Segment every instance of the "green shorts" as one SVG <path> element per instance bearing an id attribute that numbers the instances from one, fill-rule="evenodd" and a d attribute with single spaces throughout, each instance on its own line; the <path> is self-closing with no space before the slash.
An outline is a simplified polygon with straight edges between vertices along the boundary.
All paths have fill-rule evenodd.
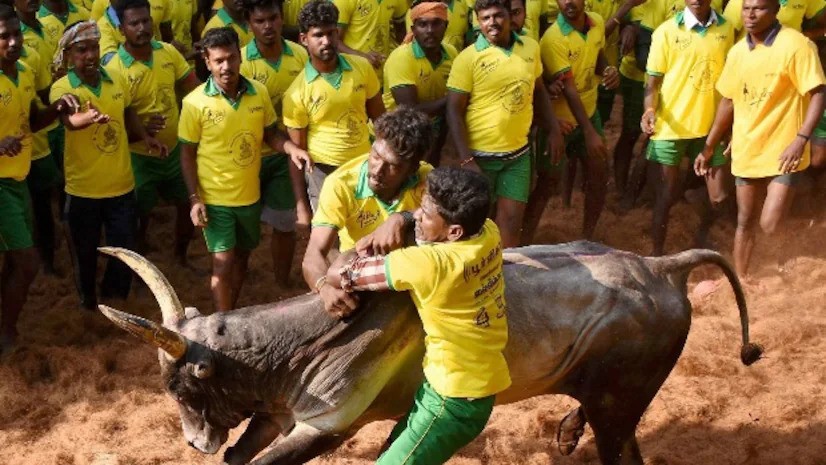
<path id="1" fill-rule="evenodd" d="M 577 126 L 574 130 L 565 137 L 565 150 L 568 158 L 582 157 L 583 158 L 587 156 L 587 151 L 585 141 L 584 132 L 581 126 Z M 604 135 L 602 123 L 599 112 L 597 110 L 589 119 L 595 130 L 602 136 Z"/>
<path id="2" fill-rule="evenodd" d="M 426 380 L 416 393 L 413 406 L 406 416 L 397 423 L 388 440 L 393 444 L 378 458 L 377 465 L 437 465 L 445 462 L 460 449 L 468 444 L 482 432 L 492 412 L 495 396 L 473 400 L 445 397 L 438 394 Z"/>
<path id="3" fill-rule="evenodd" d="M 19 250 L 33 247 L 33 225 L 31 204 L 28 187 L 25 182 L 7 178 L 0 178 L 0 252 Z"/>
<path id="4" fill-rule="evenodd" d="M 147 214 L 156 206 L 160 197 L 172 204 L 185 203 L 188 198 L 188 192 L 182 174 L 180 159 L 180 144 L 165 159 L 133 153 L 131 154 L 132 166 L 135 179 L 135 190 L 139 214 Z"/>
<path id="5" fill-rule="evenodd" d="M 513 159 L 504 160 L 495 158 L 485 159 L 477 157 L 475 160 L 489 180 L 495 199 L 504 198 L 526 203 L 530 194 L 531 171 L 531 153 L 527 152 Z"/>
<path id="6" fill-rule="evenodd" d="M 30 171 L 26 179 L 28 186 L 31 190 L 36 192 L 47 191 L 60 185 L 62 178 L 61 173 L 54 157 L 50 154 L 45 157 L 32 161 Z"/>
<path id="7" fill-rule="evenodd" d="M 811 140 L 812 145 L 818 145 L 822 146 L 826 145 L 826 112 L 825 110 L 822 116 L 812 135 Z"/>
<path id="8" fill-rule="evenodd" d="M 279 155 L 266 156 L 262 158 L 262 165 L 259 177 L 261 189 L 261 199 L 263 204 L 261 220 L 270 225 L 276 230 L 282 232 L 290 232 L 295 231 L 295 224 L 297 220 L 296 207 L 296 202 L 293 191 L 289 171 L 290 160 L 286 155 Z"/>
<path id="9" fill-rule="evenodd" d="M 692 163 L 703 150 L 705 146 L 705 142 L 706 138 L 702 138 L 675 140 L 650 140 L 647 149 L 646 158 L 661 165 L 671 166 L 675 166 L 679 167 L 684 157 L 687 157 Z M 725 165 L 728 161 L 723 153 L 725 148 L 722 144 L 718 144 L 714 151 L 709 166 L 716 167 Z"/>
<path id="10" fill-rule="evenodd" d="M 623 129 L 641 132 L 640 124 L 643 113 L 644 101 L 644 83 L 639 81 L 634 80 L 621 75 L 620 78 L 620 90 L 623 100 Z"/>
<path id="11" fill-rule="evenodd" d="M 203 231 L 208 251 L 214 253 L 229 251 L 237 247 L 242 250 L 250 251 L 256 248 L 260 240 L 260 224 L 261 204 L 257 202 L 248 206 L 233 207 L 206 205 L 208 221 Z"/>

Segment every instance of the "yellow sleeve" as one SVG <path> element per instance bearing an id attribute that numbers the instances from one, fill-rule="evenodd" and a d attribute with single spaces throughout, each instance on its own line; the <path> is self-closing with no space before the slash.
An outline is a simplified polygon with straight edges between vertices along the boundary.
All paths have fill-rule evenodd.
<path id="1" fill-rule="evenodd" d="M 173 64 L 176 81 L 180 81 L 186 78 L 192 70 L 189 64 L 181 53 L 173 46 L 168 44 L 164 44 L 164 48 L 167 50 L 171 57 L 172 64 Z"/>
<path id="2" fill-rule="evenodd" d="M 262 98 L 264 107 L 264 127 L 267 128 L 273 127 L 277 122 L 277 116 L 268 92 L 264 85 L 258 85 L 256 91 L 261 93 Z"/>
<path id="3" fill-rule="evenodd" d="M 301 46 L 295 46 L 291 48 L 294 54 L 298 57 L 301 62 L 305 64 L 309 61 L 309 57 L 307 51 Z"/>
<path id="4" fill-rule="evenodd" d="M 49 100 L 51 104 L 58 100 L 64 95 L 70 92 L 70 88 L 68 84 L 68 78 L 64 77 L 54 83 L 51 87 L 49 95 Z"/>
<path id="5" fill-rule="evenodd" d="M 333 4 L 339 9 L 338 25 L 342 26 L 346 26 L 350 23 L 353 12 L 354 6 L 354 2 L 350 0 L 333 0 Z"/>
<path id="6" fill-rule="evenodd" d="M 283 116 L 283 122 L 286 127 L 297 129 L 301 129 L 306 128 L 309 124 L 309 115 L 303 97 L 303 92 L 301 80 L 305 79 L 303 72 L 299 74 L 284 94 L 282 106 Z"/>
<path id="7" fill-rule="evenodd" d="M 394 88 L 406 86 L 416 86 L 416 74 L 411 65 L 409 57 L 409 47 L 401 46 L 391 53 L 384 65 L 384 72 L 385 88 L 388 92 Z"/>
<path id="8" fill-rule="evenodd" d="M 94 0 L 90 13 L 90 18 L 95 21 L 97 21 L 104 15 L 106 10 L 110 5 L 110 0 Z"/>
<path id="9" fill-rule="evenodd" d="M 742 29 L 742 19 L 741 15 L 742 7 L 742 0 L 730 0 L 728 4 L 727 4 L 723 13 L 724 18 L 731 23 L 735 31 Z"/>
<path id="10" fill-rule="evenodd" d="M 446 87 L 450 90 L 465 93 L 471 93 L 473 89 L 473 71 L 472 54 L 473 48 L 469 47 L 459 54 L 454 61 L 450 71 Z"/>
<path id="11" fill-rule="evenodd" d="M 220 20 L 217 15 L 213 15 L 203 28 L 201 36 L 202 37 L 205 35 L 208 30 L 214 29 L 221 26 L 220 21 Z"/>
<path id="12" fill-rule="evenodd" d="M 172 0 L 165 0 L 164 2 L 165 6 L 163 15 L 160 22 L 161 24 L 173 21 L 173 4 Z"/>
<path id="13" fill-rule="evenodd" d="M 737 67 L 738 65 L 736 57 L 734 53 L 735 49 L 732 49 L 727 56 L 726 62 L 716 84 L 716 88 L 719 94 L 724 98 L 733 99 L 738 87 L 737 80 L 738 71 Z"/>
<path id="14" fill-rule="evenodd" d="M 251 62 L 245 59 L 241 63 L 239 71 L 241 75 L 252 81 L 254 73 L 253 66 Z M 246 52 L 245 48 L 242 48 L 242 56 L 246 56 Z"/>
<path id="15" fill-rule="evenodd" d="M 370 99 L 378 95 L 381 90 L 381 84 L 379 81 L 375 71 L 371 65 L 365 59 L 362 65 L 363 71 L 365 75 L 366 85 L 365 95 Z"/>
<path id="16" fill-rule="evenodd" d="M 115 36 L 113 28 L 107 24 L 102 25 L 102 21 L 107 21 L 104 17 L 102 20 L 97 22 L 101 37 L 99 43 L 100 53 L 100 57 L 103 57 L 111 53 L 116 53 L 120 44 Z"/>
<path id="17" fill-rule="evenodd" d="M 198 108 L 188 99 L 184 99 L 182 105 L 178 126 L 178 140 L 184 143 L 195 144 L 199 143 L 201 136 L 201 127 Z M 195 91 L 200 91 L 200 88 Z"/>
<path id="18" fill-rule="evenodd" d="M 400 21 L 398 20 L 404 19 L 409 9 L 408 7 L 407 0 L 396 0 L 394 4 L 392 19 L 395 21 Z"/>
<path id="19" fill-rule="evenodd" d="M 544 68 L 541 57 L 541 49 L 537 41 L 537 46 L 534 53 L 534 64 L 535 62 L 534 77 L 535 79 L 543 77 Z"/>
<path id="20" fill-rule="evenodd" d="M 668 44 L 664 27 L 658 27 L 655 31 L 653 35 L 646 67 L 646 70 L 649 75 L 656 76 L 663 76 L 668 70 Z"/>
<path id="21" fill-rule="evenodd" d="M 340 177 L 328 177 L 323 184 L 319 196 L 317 209 L 311 222 L 313 227 L 328 227 L 338 230 L 345 229 L 347 217 L 350 209 L 346 193 L 346 189 Z"/>
<path id="22" fill-rule="evenodd" d="M 421 296 L 429 295 L 436 280 L 436 262 L 431 246 L 414 246 L 395 250 L 385 257 L 385 274 L 389 287 L 396 291 L 412 291 Z"/>
<path id="23" fill-rule="evenodd" d="M 558 37 L 554 37 L 553 31 L 555 30 L 550 28 L 542 38 L 541 53 L 542 63 L 549 77 L 555 78 L 561 74 L 571 70 L 572 66 L 568 57 L 568 50 L 563 41 Z"/>
<path id="24" fill-rule="evenodd" d="M 38 92 L 48 89 L 52 82 L 52 77 L 49 63 L 46 58 L 39 54 L 36 54 L 36 66 L 32 68 L 35 74 L 35 90 Z M 32 50 L 33 54 L 38 52 Z"/>
<path id="25" fill-rule="evenodd" d="M 826 0 L 808 0 L 807 9 L 805 14 L 805 18 L 809 19 L 813 18 L 823 11 L 826 6 Z"/>
<path id="26" fill-rule="evenodd" d="M 819 59 L 816 45 L 811 40 L 805 40 L 807 46 L 798 48 L 795 52 L 791 60 L 787 69 L 790 79 L 795 87 L 801 95 L 805 95 L 819 86 L 826 84 L 826 80 Z"/>

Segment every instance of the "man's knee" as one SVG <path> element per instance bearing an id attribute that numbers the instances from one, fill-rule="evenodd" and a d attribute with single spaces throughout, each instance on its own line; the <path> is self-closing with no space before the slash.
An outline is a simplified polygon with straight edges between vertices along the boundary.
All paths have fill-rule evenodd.
<path id="1" fill-rule="evenodd" d="M 12 272 L 16 272 L 23 278 L 28 281 L 33 280 L 37 274 L 40 264 L 40 260 L 36 248 L 29 248 L 16 250 L 7 252 L 7 258 L 11 260 Z"/>
<path id="2" fill-rule="evenodd" d="M 780 226 L 781 218 L 760 218 L 760 227 L 762 232 L 767 235 L 772 235 L 776 233 Z"/>
<path id="3" fill-rule="evenodd" d="M 231 274 L 237 258 L 234 250 L 224 252 L 214 253 L 212 258 L 213 276 L 219 278 L 228 278 Z"/>

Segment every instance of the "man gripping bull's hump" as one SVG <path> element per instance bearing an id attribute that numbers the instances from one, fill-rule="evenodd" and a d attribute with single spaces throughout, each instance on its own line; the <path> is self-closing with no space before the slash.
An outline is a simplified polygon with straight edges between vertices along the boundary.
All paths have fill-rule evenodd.
<path id="1" fill-rule="evenodd" d="M 396 249 L 385 255 L 358 257 L 354 250 L 341 255 L 336 264 L 347 263 L 342 267 L 332 266 L 327 279 L 331 286 L 340 287 L 347 292 L 364 291 L 409 291 L 423 324 L 425 335 L 424 380 L 416 393 L 413 407 L 392 431 L 378 464 L 442 464 L 482 432 L 492 412 L 496 394 L 512 384 L 503 352 L 508 336 L 503 274 L 502 244 L 498 228 L 487 216 L 490 209 L 491 195 L 488 180 L 481 174 L 457 168 L 439 168 L 428 174 L 425 196 L 415 214 L 415 235 L 418 246 Z M 347 309 L 333 313 L 342 318 L 351 312 Z"/>

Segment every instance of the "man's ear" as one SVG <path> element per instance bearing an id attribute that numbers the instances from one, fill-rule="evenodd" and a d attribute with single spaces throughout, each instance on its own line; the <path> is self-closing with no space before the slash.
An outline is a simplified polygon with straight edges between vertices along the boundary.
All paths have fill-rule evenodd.
<path id="1" fill-rule="evenodd" d="M 300 34 L 299 32 L 299 39 L 301 44 L 306 48 L 308 47 L 307 35 L 305 33 L 301 32 Z"/>
<path id="2" fill-rule="evenodd" d="M 456 224 L 452 224 L 448 226 L 446 237 L 448 242 L 452 242 L 457 241 L 463 238 L 465 233 L 464 228 L 460 225 Z"/>

